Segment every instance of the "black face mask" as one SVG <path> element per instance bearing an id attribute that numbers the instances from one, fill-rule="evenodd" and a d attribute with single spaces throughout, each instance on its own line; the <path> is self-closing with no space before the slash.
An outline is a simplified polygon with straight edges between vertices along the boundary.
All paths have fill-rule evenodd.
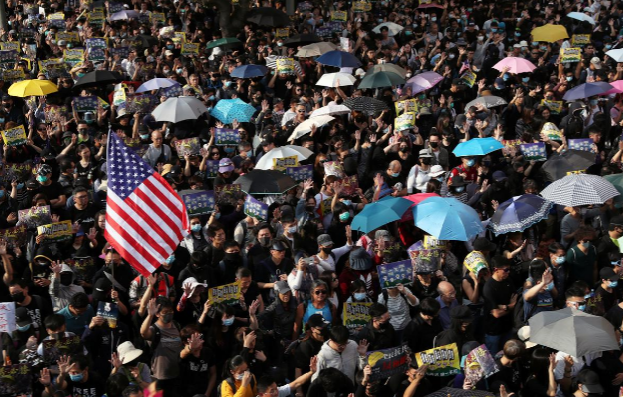
<path id="1" fill-rule="evenodd" d="M 25 299 L 25 296 L 23 292 L 18 292 L 20 293 L 12 294 L 11 296 L 13 301 L 18 303 L 22 303 Z"/>
<path id="2" fill-rule="evenodd" d="M 315 206 L 311 205 L 313 206 L 307 206 L 305 207 L 307 212 L 314 212 L 315 208 Z"/>
<path id="3" fill-rule="evenodd" d="M 271 241 L 270 237 L 261 237 L 263 238 L 259 238 L 259 241 L 262 246 L 266 247 L 270 245 L 270 241 Z"/>
<path id="4" fill-rule="evenodd" d="M 431 159 L 429 158 L 424 158 L 420 159 L 420 160 L 423 165 L 430 165 L 431 163 Z"/>
<path id="5" fill-rule="evenodd" d="M 401 151 L 399 152 L 406 153 L 409 151 L 408 147 L 404 147 L 399 149 Z"/>
<path id="6" fill-rule="evenodd" d="M 64 286 L 68 286 L 72 284 L 73 276 L 71 273 L 66 274 L 62 274 L 61 272 L 60 279 L 60 283 Z"/>
<path id="7" fill-rule="evenodd" d="M 437 148 L 439 145 L 439 143 L 437 142 L 429 142 L 430 146 L 433 148 Z"/>
<path id="8" fill-rule="evenodd" d="M 332 252 L 332 248 L 323 247 L 319 249 L 323 252 L 323 253 L 328 254 Z"/>
<path id="9" fill-rule="evenodd" d="M 240 253 L 225 253 L 225 257 L 223 258 L 227 261 L 232 262 L 239 262 L 241 258 Z"/>

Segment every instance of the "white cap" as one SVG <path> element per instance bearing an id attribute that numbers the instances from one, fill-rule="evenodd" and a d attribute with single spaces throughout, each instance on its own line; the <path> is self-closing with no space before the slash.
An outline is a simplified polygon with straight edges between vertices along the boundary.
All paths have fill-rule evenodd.
<path id="1" fill-rule="evenodd" d="M 531 348 L 537 345 L 538 344 L 529 341 L 530 337 L 530 326 L 524 326 L 518 330 L 517 334 L 519 339 L 523 341 L 525 343 L 526 347 L 527 348 Z"/>
<path id="2" fill-rule="evenodd" d="M 445 171 L 441 165 L 433 165 L 430 170 L 429 173 L 431 177 L 436 178 L 445 174 L 446 171 Z"/>
<path id="3" fill-rule="evenodd" d="M 194 277 L 190 277 L 186 279 L 185 279 L 183 283 L 183 287 L 187 288 L 186 287 L 190 288 L 190 294 L 189 296 L 193 294 L 197 286 L 202 286 L 206 288 L 207 288 L 208 285 L 204 283 L 199 283 Z"/>

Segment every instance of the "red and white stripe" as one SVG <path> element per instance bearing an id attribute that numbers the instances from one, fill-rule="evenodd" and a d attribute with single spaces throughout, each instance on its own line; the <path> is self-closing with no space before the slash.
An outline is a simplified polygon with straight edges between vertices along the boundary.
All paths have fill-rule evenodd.
<path id="1" fill-rule="evenodd" d="M 109 189 L 107 197 L 107 203 L 105 237 L 127 262 L 143 275 L 147 276 L 154 272 L 173 252 L 179 243 L 188 233 L 189 225 L 185 205 L 179 196 L 163 178 L 159 173 L 155 172 L 146 179 L 124 200 Z"/>

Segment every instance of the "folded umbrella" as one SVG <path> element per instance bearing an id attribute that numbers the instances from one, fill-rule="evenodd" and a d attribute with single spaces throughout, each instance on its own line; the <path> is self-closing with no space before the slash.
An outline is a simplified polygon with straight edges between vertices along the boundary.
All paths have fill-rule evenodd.
<path id="1" fill-rule="evenodd" d="M 156 121 L 166 121 L 175 123 L 186 120 L 193 120 L 197 118 L 207 111 L 207 109 L 205 105 L 195 97 L 187 96 L 169 98 L 164 102 L 157 106 L 152 113 Z"/>
<path id="2" fill-rule="evenodd" d="M 214 108 L 210 112 L 211 115 L 226 124 L 230 124 L 235 120 L 238 122 L 249 122 L 256 111 L 254 107 L 238 98 L 232 99 L 219 100 Z"/>
<path id="3" fill-rule="evenodd" d="M 620 194 L 613 185 L 601 176 L 584 174 L 572 174 L 555 181 L 545 188 L 541 193 L 543 197 L 560 205 L 570 207 L 587 205 L 602 204 L 609 199 L 617 196 Z"/>
<path id="4" fill-rule="evenodd" d="M 142 84 L 136 91 L 138 93 L 146 92 L 156 90 L 162 88 L 166 88 L 180 85 L 180 83 L 174 80 L 166 78 L 154 78 Z"/>
<path id="5" fill-rule="evenodd" d="M 362 112 L 368 115 L 373 115 L 380 112 L 384 110 L 389 110 L 388 105 L 384 102 L 374 98 L 363 96 L 361 97 L 347 98 L 343 104 L 352 110 Z"/>
<path id="6" fill-rule="evenodd" d="M 260 77 L 266 75 L 267 71 L 266 67 L 262 65 L 254 65 L 250 64 L 248 65 L 244 65 L 237 67 L 232 71 L 231 76 L 237 78 L 249 78 Z"/>
<path id="7" fill-rule="evenodd" d="M 543 26 L 536 28 L 531 31 L 532 41 L 536 41 L 549 42 L 551 43 L 563 39 L 569 38 L 567 31 L 565 27 L 561 25 L 556 25 L 548 24 Z"/>
<path id="8" fill-rule="evenodd" d="M 384 71 L 380 71 L 369 75 L 364 76 L 358 87 L 360 89 L 370 88 L 371 89 L 385 87 L 390 87 L 406 83 L 405 79 L 396 73 Z"/>
<path id="9" fill-rule="evenodd" d="M 326 116 L 324 115 L 332 116 L 339 115 L 348 114 L 352 111 L 346 106 L 341 104 L 339 105 L 330 104 L 330 105 L 325 106 L 315 110 L 310 114 L 310 118 L 314 118 L 320 116 Z"/>
<path id="10" fill-rule="evenodd" d="M 336 50 L 337 46 L 332 43 L 328 42 L 318 42 L 306 45 L 305 45 L 299 49 L 299 51 L 294 55 L 297 57 L 313 57 L 320 56 L 330 51 Z"/>
<path id="11" fill-rule="evenodd" d="M 376 34 L 381 34 L 381 28 L 386 27 L 388 28 L 388 36 L 394 36 L 401 32 L 404 28 L 402 25 L 397 24 L 393 22 L 384 22 L 373 28 L 373 32 L 378 33 Z"/>
<path id="12" fill-rule="evenodd" d="M 273 165 L 273 159 L 277 158 L 281 158 L 290 157 L 296 156 L 299 162 L 304 160 L 313 155 L 312 151 L 303 147 L 294 145 L 285 145 L 287 146 L 278 147 L 274 148 L 262 156 L 255 166 L 255 169 L 266 170 L 272 169 Z"/>
<path id="13" fill-rule="evenodd" d="M 260 26 L 275 27 L 282 27 L 290 25 L 291 21 L 286 13 L 276 8 L 268 7 L 260 7 L 258 8 L 251 8 L 249 11 L 250 17 L 247 18 L 247 20 L 256 24 Z"/>
<path id="14" fill-rule="evenodd" d="M 469 156 L 483 156 L 497 150 L 503 149 L 504 145 L 500 142 L 494 138 L 489 137 L 487 138 L 475 138 L 461 143 L 453 150 L 453 154 L 458 157 Z"/>
<path id="15" fill-rule="evenodd" d="M 411 206 L 412 202 L 407 199 L 388 196 L 378 201 L 372 203 L 365 206 L 363 210 L 353 218 L 351 225 L 351 229 L 367 233 L 384 225 L 400 219 L 403 215 Z"/>
<path id="16" fill-rule="evenodd" d="M 587 169 L 595 163 L 596 155 L 590 152 L 572 149 L 569 149 L 561 153 L 552 155 L 542 166 L 542 170 L 545 174 L 547 180 L 552 182 L 563 178 L 570 172 L 579 171 L 583 171 Z"/>
<path id="17" fill-rule="evenodd" d="M 392 72 L 397 74 L 404 78 L 406 78 L 406 76 L 408 72 L 403 68 L 397 65 L 390 63 L 384 63 L 382 64 L 377 64 L 373 66 L 367 70 L 366 74 L 371 74 L 376 72 L 385 71 Z"/>
<path id="18" fill-rule="evenodd" d="M 500 71 L 504 70 L 508 67 L 508 73 L 515 74 L 526 73 L 530 73 L 536 69 L 536 66 L 531 62 L 526 59 L 518 57 L 506 57 L 492 67 Z"/>
<path id="19" fill-rule="evenodd" d="M 230 37 L 225 37 L 227 38 L 221 38 L 210 42 L 206 45 L 206 49 L 210 49 L 218 47 L 224 47 L 241 45 L 243 44 L 239 39 Z"/>
<path id="20" fill-rule="evenodd" d="M 490 95 L 482 96 L 475 99 L 471 101 L 465 105 L 465 109 L 469 109 L 472 106 L 476 106 L 477 104 L 481 104 L 488 108 L 492 108 L 498 106 L 505 105 L 508 103 L 503 98 L 496 96 Z"/>
<path id="21" fill-rule="evenodd" d="M 593 353 L 608 351 L 619 350 L 618 339 L 615 335 L 613 326 L 605 318 L 586 313 L 569 307 L 560 310 L 537 313 L 529 321 L 531 342 L 563 352 L 577 358 Z"/>
<path id="22" fill-rule="evenodd" d="M 438 239 L 445 240 L 451 240 L 466 241 L 484 230 L 478 214 L 473 208 L 453 198 L 432 197 L 426 199 L 413 208 L 414 225 Z"/>
<path id="23" fill-rule="evenodd" d="M 339 67 L 356 67 L 361 66 L 361 62 L 352 54 L 344 51 L 334 50 L 326 53 L 316 59 L 316 62 L 325 65 Z"/>
<path id="24" fill-rule="evenodd" d="M 355 76 L 345 73 L 341 73 L 329 73 L 323 74 L 316 84 L 316 85 L 328 87 L 346 86 L 350 86 L 354 84 L 356 80 Z"/>
<path id="25" fill-rule="evenodd" d="M 34 80 L 25 80 L 14 83 L 10 86 L 7 92 L 10 96 L 20 97 L 37 96 L 42 96 L 50 94 L 58 91 L 58 87 L 52 82 L 48 80 L 32 79 Z"/>
<path id="26" fill-rule="evenodd" d="M 233 183 L 241 185 L 241 190 L 248 194 L 256 194 L 279 195 L 299 185 L 296 181 L 289 176 L 279 171 L 273 170 L 263 170 L 255 169 L 236 179 Z"/>
<path id="27" fill-rule="evenodd" d="M 516 196 L 500 204 L 498 208 L 490 219 L 489 227 L 493 230 L 496 236 L 502 234 L 523 231 L 537 223 L 548 218 L 551 209 L 554 203 L 543 198 L 532 194 L 525 194 L 520 196 Z"/>
<path id="28" fill-rule="evenodd" d="M 608 83 L 604 82 L 594 82 L 590 83 L 585 83 L 575 87 L 565 93 L 563 99 L 567 101 L 571 101 L 579 99 L 583 99 L 602 94 L 614 88 L 613 86 Z"/>
<path id="29" fill-rule="evenodd" d="M 325 115 L 323 116 L 315 117 L 307 119 L 296 127 L 291 135 L 288 139 L 288 141 L 299 138 L 303 136 L 311 131 L 312 126 L 320 127 L 326 124 L 335 119 L 334 117 Z"/>
<path id="30" fill-rule="evenodd" d="M 571 12 L 566 16 L 568 17 L 576 20 L 589 22 L 590 24 L 595 25 L 596 23 L 594 19 L 584 13 L 578 12 Z"/>
<path id="31" fill-rule="evenodd" d="M 412 87 L 411 96 L 429 89 L 433 87 L 443 80 L 443 76 L 435 72 L 425 72 L 416 75 L 409 79 L 406 83 L 405 88 L 409 86 Z"/>

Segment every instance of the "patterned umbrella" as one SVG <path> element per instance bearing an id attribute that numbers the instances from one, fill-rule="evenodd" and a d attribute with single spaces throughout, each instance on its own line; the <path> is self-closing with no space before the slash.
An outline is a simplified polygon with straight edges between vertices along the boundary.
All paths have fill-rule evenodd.
<path id="1" fill-rule="evenodd" d="M 525 194 L 520 196 L 516 196 L 500 204 L 498 208 L 491 218 L 489 226 L 494 232 L 496 236 L 501 234 L 522 231 L 547 218 L 554 203 L 539 196 L 529 194 Z"/>
<path id="2" fill-rule="evenodd" d="M 559 180 L 555 181 L 542 191 L 541 194 L 545 199 L 552 201 L 557 204 L 565 206 L 577 206 L 598 204 L 602 204 L 609 199 L 620 195 L 615 187 L 601 176 L 584 174 L 570 174 Z"/>
<path id="3" fill-rule="evenodd" d="M 344 51 L 334 50 L 335 51 L 330 51 L 317 58 L 315 62 L 325 65 L 333 66 L 342 68 L 343 67 L 357 67 L 361 65 L 361 62 L 352 54 Z"/>
<path id="4" fill-rule="evenodd" d="M 622 195 L 617 196 L 614 198 L 615 208 L 619 208 L 623 207 L 623 174 L 619 173 L 618 174 L 614 174 L 603 176 L 606 180 L 613 184 L 613 185 Z"/>
<path id="5" fill-rule="evenodd" d="M 232 71 L 231 76 L 238 78 L 249 78 L 258 77 L 266 75 L 267 71 L 266 67 L 262 65 L 255 65 L 249 64 L 251 65 L 244 65 L 237 67 Z"/>
<path id="6" fill-rule="evenodd" d="M 476 106 L 478 103 L 483 104 L 486 108 L 490 108 L 508 104 L 503 98 L 496 96 L 488 95 L 490 96 L 483 96 L 479 97 L 465 105 L 465 110 L 472 106 Z"/>
<path id="7" fill-rule="evenodd" d="M 248 104 L 237 97 L 236 99 L 227 99 L 218 101 L 215 107 L 210 112 L 211 115 L 225 124 L 230 124 L 235 120 L 239 122 L 249 122 L 256 110 L 252 105 Z"/>
<path id="8" fill-rule="evenodd" d="M 373 115 L 382 111 L 389 109 L 388 105 L 384 102 L 370 97 L 356 97 L 346 99 L 343 104 L 352 110 L 362 112 L 368 115 Z"/>
<path id="9" fill-rule="evenodd" d="M 395 73 L 391 72 L 381 71 L 365 76 L 362 80 L 358 87 L 359 89 L 372 88 L 370 89 L 385 87 L 389 87 L 405 83 L 405 79 L 399 75 Z"/>
<path id="10" fill-rule="evenodd" d="M 162 88 L 166 88 L 180 85 L 180 83 L 171 79 L 165 78 L 154 78 L 142 84 L 135 92 L 140 93 L 155 90 Z"/>

